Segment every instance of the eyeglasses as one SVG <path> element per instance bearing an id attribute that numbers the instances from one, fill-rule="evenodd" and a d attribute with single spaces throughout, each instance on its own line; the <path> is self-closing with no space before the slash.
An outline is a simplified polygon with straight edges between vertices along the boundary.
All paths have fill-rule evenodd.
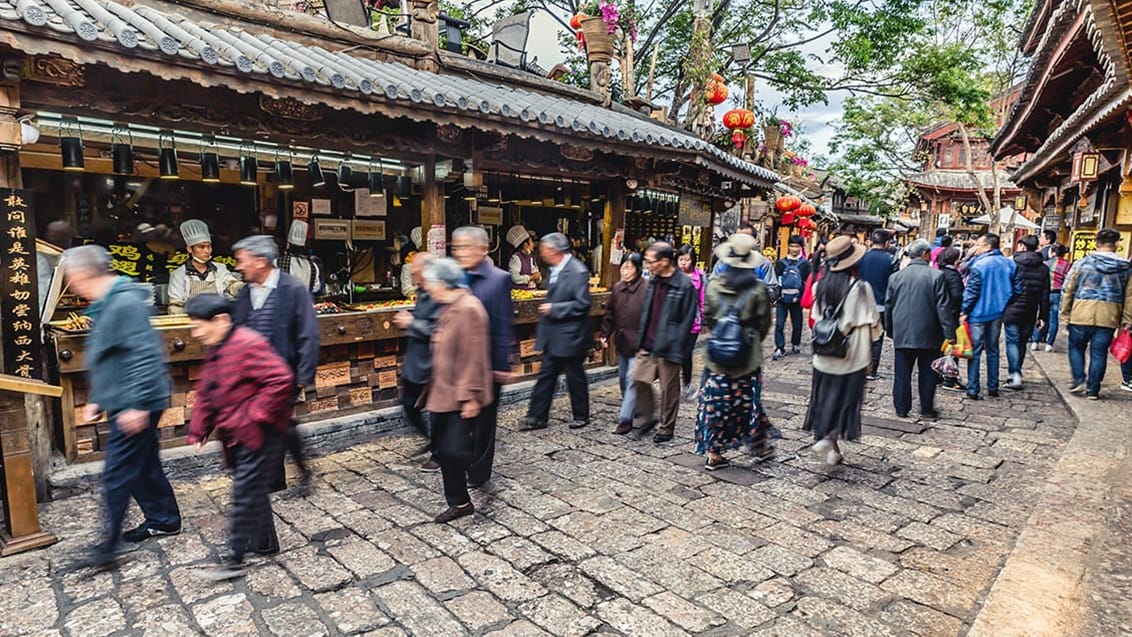
<path id="1" fill-rule="evenodd" d="M 643 261 L 647 264 L 651 264 L 655 263 L 659 261 L 658 259 L 654 259 L 644 258 Z"/>

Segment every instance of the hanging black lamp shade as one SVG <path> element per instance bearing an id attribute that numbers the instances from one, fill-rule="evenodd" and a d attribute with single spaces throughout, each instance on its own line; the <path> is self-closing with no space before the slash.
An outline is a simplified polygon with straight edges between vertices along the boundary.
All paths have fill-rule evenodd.
<path id="1" fill-rule="evenodd" d="M 312 187 L 318 188 L 325 185 L 325 178 L 317 155 L 314 155 L 308 165 L 308 172 L 310 176 Z"/>

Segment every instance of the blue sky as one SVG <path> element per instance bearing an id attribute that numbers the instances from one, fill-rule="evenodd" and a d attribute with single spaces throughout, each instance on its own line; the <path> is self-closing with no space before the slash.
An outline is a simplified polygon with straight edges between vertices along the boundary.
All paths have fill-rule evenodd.
<path id="1" fill-rule="evenodd" d="M 811 145 L 810 155 L 815 156 L 829 156 L 828 146 L 835 132 L 833 126 L 840 117 L 845 96 L 843 92 L 830 94 L 830 103 L 826 105 L 819 104 L 797 111 L 788 113 L 784 108 L 778 108 L 778 114 L 801 124 L 804 137 Z M 528 42 L 528 53 L 537 56 L 540 65 L 547 69 L 564 59 L 557 40 L 562 27 L 548 15 L 537 10 L 532 17 L 531 32 Z M 760 94 L 760 99 L 771 107 L 781 102 L 782 96 L 764 86 L 763 91 L 770 91 L 770 95 Z M 818 41 L 810 45 L 814 53 L 821 53 L 825 47 L 825 43 Z M 725 104 L 725 110 L 734 106 Z M 835 73 L 836 69 L 832 68 L 828 71 Z"/>

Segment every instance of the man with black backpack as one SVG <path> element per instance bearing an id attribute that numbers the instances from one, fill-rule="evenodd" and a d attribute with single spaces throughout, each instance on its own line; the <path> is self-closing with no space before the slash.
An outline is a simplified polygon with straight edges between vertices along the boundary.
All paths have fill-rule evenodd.
<path id="1" fill-rule="evenodd" d="M 800 353 L 803 315 L 801 301 L 805 283 L 812 271 L 811 263 L 802 257 L 804 241 L 800 236 L 794 235 L 789 238 L 787 256 L 776 261 L 775 270 L 780 286 L 780 294 L 776 308 L 775 329 L 775 351 L 773 355 L 774 361 L 785 357 L 785 323 L 788 315 L 790 320 L 792 329 L 791 340 L 793 354 Z"/>

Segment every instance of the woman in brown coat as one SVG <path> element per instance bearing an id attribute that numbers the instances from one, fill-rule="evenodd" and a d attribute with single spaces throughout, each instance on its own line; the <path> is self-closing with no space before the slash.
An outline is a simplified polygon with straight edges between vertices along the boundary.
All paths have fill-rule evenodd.
<path id="1" fill-rule="evenodd" d="M 616 335 L 615 345 L 618 359 L 619 380 L 623 398 L 618 425 L 614 433 L 622 436 L 632 431 L 636 400 L 636 392 L 632 377 L 637 351 L 639 322 L 647 287 L 642 278 L 642 256 L 638 253 L 628 253 L 620 266 L 621 280 L 615 283 L 602 321 L 601 342 L 603 347 L 608 346 L 608 337 Z"/>
<path id="2" fill-rule="evenodd" d="M 442 473 L 445 495 L 449 508 L 434 519 L 442 524 L 471 514 L 475 511 L 467 487 L 466 473 L 473 456 L 473 433 L 475 421 L 482 408 L 491 404 L 494 397 L 490 353 L 490 338 L 487 314 L 481 302 L 468 291 L 463 270 L 455 260 L 440 257 L 430 262 L 424 270 L 424 286 L 429 295 L 442 306 L 432 337 L 432 367 L 425 408 L 433 415 L 433 442 Z"/>

